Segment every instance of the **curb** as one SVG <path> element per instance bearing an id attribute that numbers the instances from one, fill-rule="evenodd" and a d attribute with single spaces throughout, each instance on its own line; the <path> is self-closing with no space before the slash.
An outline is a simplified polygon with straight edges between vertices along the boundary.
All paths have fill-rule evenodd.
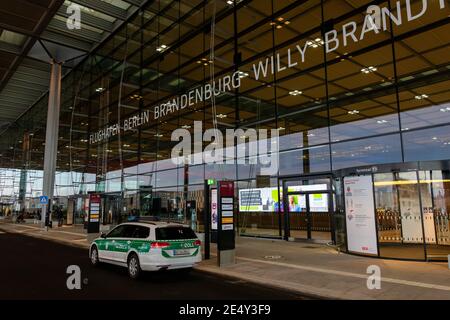
<path id="1" fill-rule="evenodd" d="M 200 264 L 195 267 L 195 270 L 197 270 L 214 275 L 220 275 L 218 276 L 233 278 L 233 279 L 247 281 L 256 284 L 261 285 L 275 289 L 282 290 L 296 294 L 301 295 L 312 300 L 345 300 L 338 296 L 329 294 L 329 295 L 322 293 L 310 292 L 314 290 L 304 288 L 304 290 L 300 290 L 300 289 L 293 286 L 287 286 L 282 284 L 277 281 L 271 281 L 267 279 L 257 278 L 259 277 L 244 276 L 240 273 L 227 271 L 222 269 L 217 269 L 214 267 L 203 266 Z"/>

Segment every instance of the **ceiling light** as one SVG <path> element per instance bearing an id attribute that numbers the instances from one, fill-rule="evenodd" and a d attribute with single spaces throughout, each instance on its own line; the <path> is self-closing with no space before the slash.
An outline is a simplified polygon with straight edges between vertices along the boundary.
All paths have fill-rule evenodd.
<path id="1" fill-rule="evenodd" d="M 102 87 L 99 87 L 94 90 L 99 93 L 104 91 L 106 89 Z"/>
<path id="2" fill-rule="evenodd" d="M 237 4 L 238 4 L 243 0 L 228 0 L 226 3 L 231 6 Z"/>
<path id="3" fill-rule="evenodd" d="M 361 69 L 361 73 L 362 72 L 366 74 L 372 73 L 378 70 L 377 68 L 373 66 L 371 66 Z"/>
<path id="4" fill-rule="evenodd" d="M 311 47 L 313 48 L 317 48 L 324 45 L 325 44 L 323 40 L 321 38 L 317 38 L 313 40 L 308 40 L 306 44 Z"/>
<path id="5" fill-rule="evenodd" d="M 361 112 L 357 110 L 351 110 L 353 111 L 348 111 L 348 114 L 353 115 L 359 114 Z"/>
<path id="6" fill-rule="evenodd" d="M 212 64 L 213 62 L 213 61 L 206 58 L 202 58 L 202 59 L 197 61 L 198 64 L 204 64 L 206 67 L 208 64 Z"/>
<path id="7" fill-rule="evenodd" d="M 163 44 L 156 48 L 156 51 L 161 52 L 161 53 L 167 50 L 168 48 L 168 46 Z"/>
<path id="8" fill-rule="evenodd" d="M 279 131 L 281 131 L 285 130 L 285 128 L 281 126 L 281 127 L 278 128 Z"/>
<path id="9" fill-rule="evenodd" d="M 155 133 L 154 137 L 160 138 L 164 136 L 161 134 L 156 134 Z"/>
<path id="10" fill-rule="evenodd" d="M 185 129 L 189 129 L 192 127 L 189 125 L 183 125 L 182 128 Z"/>
<path id="11" fill-rule="evenodd" d="M 220 119 L 227 118 L 227 115 L 223 114 L 218 114 L 216 117 Z"/>
<path id="12" fill-rule="evenodd" d="M 304 92 L 297 90 L 293 90 L 295 91 L 290 91 L 289 94 L 293 96 L 296 96 L 304 94 L 302 93 Z"/>
<path id="13" fill-rule="evenodd" d="M 123 144 L 123 147 L 127 148 L 131 146 L 128 144 Z"/>
<path id="14" fill-rule="evenodd" d="M 138 94 L 135 94 L 129 97 L 132 99 L 137 100 L 143 99 L 143 97 L 142 96 Z"/>
<path id="15" fill-rule="evenodd" d="M 421 100 L 429 98 L 429 96 L 425 94 L 420 94 L 422 95 L 416 95 L 415 98 L 417 100 Z"/>
<path id="16" fill-rule="evenodd" d="M 244 78 L 249 76 L 249 74 L 245 72 L 241 71 L 238 71 L 239 78 Z"/>
<path id="17" fill-rule="evenodd" d="M 291 24 L 289 20 L 286 20 L 282 17 L 280 17 L 275 20 L 271 22 L 270 23 L 271 26 L 275 26 L 278 30 L 279 29 L 283 28 L 283 26 Z"/>

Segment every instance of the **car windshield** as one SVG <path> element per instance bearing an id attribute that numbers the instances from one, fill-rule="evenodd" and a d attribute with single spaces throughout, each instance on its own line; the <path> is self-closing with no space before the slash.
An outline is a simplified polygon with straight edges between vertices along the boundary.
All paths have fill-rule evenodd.
<path id="1" fill-rule="evenodd" d="M 193 239 L 197 238 L 195 233 L 191 228 L 180 226 L 174 226 L 176 227 L 170 226 L 172 227 L 165 227 L 157 228 L 156 231 L 156 240 L 178 240 Z"/>

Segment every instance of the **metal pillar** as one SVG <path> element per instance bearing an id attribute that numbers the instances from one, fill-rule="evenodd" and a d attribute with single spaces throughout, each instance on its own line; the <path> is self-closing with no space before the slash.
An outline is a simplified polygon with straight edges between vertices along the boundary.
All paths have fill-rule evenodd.
<path id="1" fill-rule="evenodd" d="M 46 212 L 49 212 L 51 208 L 54 190 L 57 155 L 60 108 L 62 65 L 52 60 L 51 67 L 51 74 L 49 90 L 48 108 L 46 130 L 44 164 L 43 185 L 43 195 L 48 197 L 48 205 L 42 205 L 42 212 L 41 221 L 43 228 L 45 225 Z M 51 221 L 51 215 L 49 215 L 49 221 Z"/>
<path id="2" fill-rule="evenodd" d="M 22 147 L 23 145 L 22 152 L 22 168 L 20 172 L 19 193 L 19 211 L 21 212 L 25 208 L 25 204 L 27 184 L 27 168 L 29 167 L 30 155 L 30 134 L 27 130 L 23 136 Z"/>

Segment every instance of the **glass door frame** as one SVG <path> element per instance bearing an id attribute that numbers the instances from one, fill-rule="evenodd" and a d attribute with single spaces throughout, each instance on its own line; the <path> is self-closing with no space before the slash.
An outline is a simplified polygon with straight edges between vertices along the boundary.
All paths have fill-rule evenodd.
<path id="1" fill-rule="evenodd" d="M 328 194 L 328 212 L 330 216 L 330 229 L 331 240 L 333 244 L 336 242 L 335 237 L 335 226 L 333 217 L 336 209 L 333 200 L 336 195 L 336 192 L 333 187 L 333 179 L 332 175 L 322 175 L 318 176 L 298 176 L 294 177 L 280 178 L 281 182 L 284 219 L 284 223 L 283 227 L 284 231 L 284 240 L 290 241 L 291 237 L 290 213 L 289 210 L 289 195 L 305 195 L 306 205 L 307 229 L 307 238 L 295 238 L 295 240 L 314 241 L 312 234 L 312 215 L 309 202 L 309 196 L 313 194 Z M 319 179 L 327 179 L 327 190 L 321 190 L 295 191 L 288 192 L 288 183 L 294 181 L 307 181 L 316 180 Z"/>

